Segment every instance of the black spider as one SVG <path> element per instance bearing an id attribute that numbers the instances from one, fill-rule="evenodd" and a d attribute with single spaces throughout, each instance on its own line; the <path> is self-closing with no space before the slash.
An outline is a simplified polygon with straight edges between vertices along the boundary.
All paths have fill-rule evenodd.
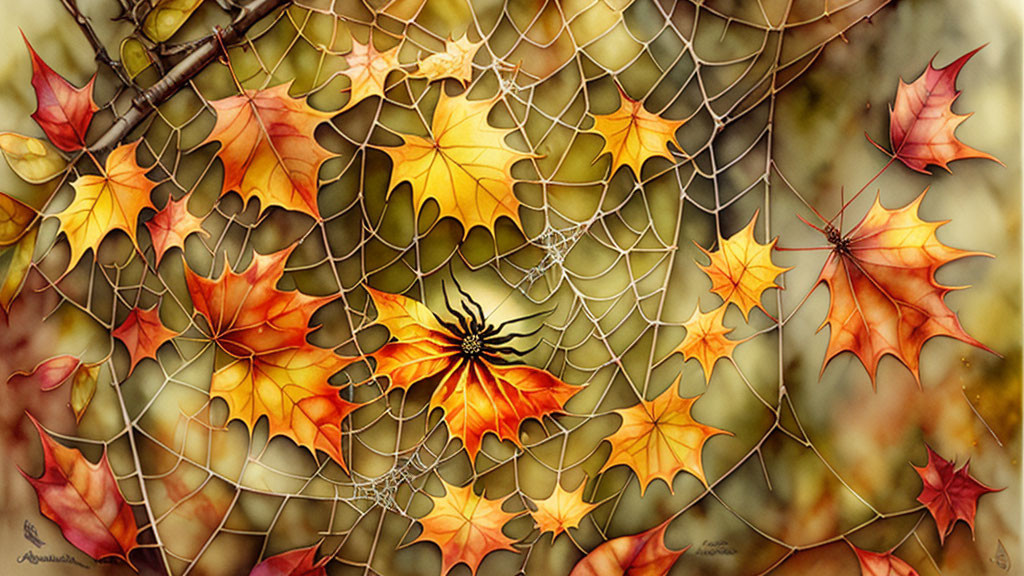
<path id="1" fill-rule="evenodd" d="M 527 338 L 538 333 L 544 326 L 538 326 L 535 330 L 524 333 L 511 333 L 502 335 L 501 331 L 508 326 L 544 315 L 552 311 L 547 310 L 505 321 L 495 326 L 487 322 L 483 309 L 461 286 L 453 274 L 452 278 L 456 288 L 463 298 L 460 304 L 463 312 L 457 311 L 452 305 L 448 295 L 446 282 L 442 281 L 442 289 L 446 308 L 458 323 L 448 322 L 437 314 L 432 312 L 436 320 L 452 334 L 462 356 L 468 359 L 484 358 L 493 363 L 507 363 L 500 355 L 509 355 L 520 357 L 527 355 L 539 346 L 539 342 L 530 348 L 521 351 L 507 344 L 518 338 Z"/>
<path id="2" fill-rule="evenodd" d="M 850 255 L 850 238 L 842 236 L 842 235 L 838 228 L 830 224 L 824 229 L 827 241 L 833 245 L 835 251 L 843 255 Z"/>

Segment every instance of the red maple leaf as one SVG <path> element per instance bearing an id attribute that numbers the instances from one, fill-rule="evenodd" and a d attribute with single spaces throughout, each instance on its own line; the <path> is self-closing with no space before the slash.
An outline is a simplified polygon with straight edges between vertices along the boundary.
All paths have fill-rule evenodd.
<path id="1" fill-rule="evenodd" d="M 862 576 L 918 576 L 918 573 L 910 565 L 900 558 L 893 556 L 891 552 L 881 553 L 876 553 L 860 549 L 851 544 L 851 547 L 856 554 L 860 565 Z"/>
<path id="2" fill-rule="evenodd" d="M 332 559 L 330 555 L 325 556 L 319 561 L 314 562 L 319 544 L 310 547 L 291 550 L 269 557 L 255 566 L 250 573 L 250 576 L 326 576 L 326 564 Z"/>
<path id="3" fill-rule="evenodd" d="M 929 165 L 936 165 L 949 171 L 948 163 L 955 160 L 971 158 L 984 158 L 999 162 L 995 157 L 966 145 L 955 136 L 955 130 L 971 114 L 961 115 L 952 112 L 951 107 L 961 93 L 956 88 L 956 78 L 967 61 L 982 48 L 980 47 L 962 56 L 945 68 L 935 69 L 932 65 L 934 58 L 920 77 L 908 85 L 900 79 L 895 102 L 890 108 L 890 141 L 893 148 L 892 155 L 914 171 L 929 173 L 925 168 Z"/>
<path id="4" fill-rule="evenodd" d="M 44 131 L 53 145 L 67 152 L 72 152 L 85 147 L 85 138 L 88 127 L 95 112 L 99 109 L 93 100 L 93 87 L 95 76 L 82 88 L 76 88 L 55 72 L 39 57 L 23 34 L 22 35 L 31 57 L 33 70 L 32 84 L 37 98 L 37 108 L 32 117 Z"/>
<path id="5" fill-rule="evenodd" d="M 146 310 L 138 308 L 133 308 L 122 324 L 112 331 L 112 335 L 124 343 L 131 357 L 130 373 L 137 365 L 143 358 L 156 358 L 156 353 L 160 346 L 174 338 L 179 333 L 165 327 L 161 322 L 158 305 Z"/>
<path id="6" fill-rule="evenodd" d="M 954 469 L 954 463 L 943 458 L 926 445 L 928 453 L 928 463 L 923 467 L 913 466 L 922 479 L 923 486 L 922 491 L 917 500 L 928 508 L 936 522 L 941 542 L 951 533 L 957 521 L 962 520 L 970 526 L 973 534 L 978 499 L 985 494 L 1003 490 L 991 488 L 979 482 L 969 474 L 969 461 L 958 469 Z"/>

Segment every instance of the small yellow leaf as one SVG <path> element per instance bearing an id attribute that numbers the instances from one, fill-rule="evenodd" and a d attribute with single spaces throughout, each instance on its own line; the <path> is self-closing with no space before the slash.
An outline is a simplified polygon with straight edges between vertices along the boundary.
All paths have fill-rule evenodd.
<path id="1" fill-rule="evenodd" d="M 153 61 L 149 52 L 140 41 L 135 38 L 130 37 L 125 39 L 120 46 L 120 51 L 121 63 L 125 71 L 132 80 L 152 65 Z"/>
<path id="2" fill-rule="evenodd" d="M 595 125 L 591 132 L 601 135 L 605 140 L 605 145 L 600 154 L 610 153 L 612 157 L 612 175 L 623 165 L 629 166 L 635 175 L 639 176 L 642 165 L 648 159 L 656 156 L 672 159 L 672 154 L 667 144 L 671 143 L 685 154 L 675 135 L 678 128 L 685 124 L 686 120 L 668 120 L 646 110 L 642 102 L 631 99 L 620 89 L 621 106 L 614 112 L 604 115 L 594 115 Z"/>
<path id="3" fill-rule="evenodd" d="M 70 401 L 71 406 L 76 418 L 76 422 L 80 422 L 96 391 L 99 372 L 101 364 L 92 364 L 82 363 L 75 371 L 72 381 Z"/>
<path id="4" fill-rule="evenodd" d="M 140 141 L 120 146 L 111 152 L 106 162 L 105 175 L 84 175 L 74 182 L 75 197 L 71 204 L 56 216 L 60 221 L 60 230 L 66 234 L 72 252 L 68 270 L 76 265 L 87 250 L 91 249 L 95 252 L 103 238 L 113 230 L 120 229 L 126 232 L 134 244 L 138 246 L 136 237 L 138 214 L 145 208 L 154 208 L 149 195 L 156 184 L 145 176 L 146 170 L 137 163 L 135 155 Z"/>
<path id="5" fill-rule="evenodd" d="M 9 132 L 0 134 L 0 149 L 12 170 L 23 180 L 32 184 L 40 184 L 50 180 L 64 171 L 67 167 L 67 163 L 54 146 L 45 141 Z"/>
<path id="6" fill-rule="evenodd" d="M 31 224 L 35 219 L 37 214 L 35 210 L 16 199 L 0 192 L 0 247 L 10 246 L 19 240 L 26 232 Z"/>
<path id="7" fill-rule="evenodd" d="M 31 265 L 38 233 L 38 226 L 32 226 L 13 249 L 13 254 L 4 276 L 3 282 L 0 286 L 0 305 L 5 311 L 9 311 L 11 304 L 20 292 L 23 284 Z"/>
<path id="8" fill-rule="evenodd" d="M 733 330 L 724 326 L 723 320 L 727 305 L 720 306 L 711 312 L 702 313 L 698 304 L 692 316 L 683 326 L 687 330 L 683 341 L 675 351 L 684 354 L 684 361 L 693 358 L 699 362 L 705 374 L 706 379 L 710 380 L 715 363 L 722 358 L 730 358 L 734 349 L 741 341 L 731 340 L 725 337 Z"/>
<path id="9" fill-rule="evenodd" d="M 562 488 L 560 484 L 556 483 L 553 493 L 547 499 L 534 501 L 538 510 L 530 512 L 541 533 L 551 532 L 553 538 L 570 528 L 577 528 L 584 517 L 598 505 L 583 501 L 583 493 L 585 486 L 584 481 L 577 489 L 571 492 Z"/>
<path id="10" fill-rule="evenodd" d="M 450 39 L 446 40 L 444 52 L 432 54 L 420 61 L 417 70 L 409 77 L 426 78 L 432 82 L 446 78 L 453 78 L 461 82 L 465 86 L 472 78 L 472 62 L 477 51 L 484 42 L 472 42 L 468 39 L 468 35 L 464 35 L 459 39 L 454 41 Z"/>
<path id="11" fill-rule="evenodd" d="M 201 4 L 203 0 L 160 0 L 147 16 L 142 27 L 143 32 L 151 39 L 156 42 L 164 42 L 171 38 Z"/>

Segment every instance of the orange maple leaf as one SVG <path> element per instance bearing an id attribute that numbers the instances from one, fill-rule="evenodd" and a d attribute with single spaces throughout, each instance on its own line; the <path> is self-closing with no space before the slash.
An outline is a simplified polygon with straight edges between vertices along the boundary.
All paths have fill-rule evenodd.
<path id="1" fill-rule="evenodd" d="M 384 97 L 387 76 L 392 71 L 401 69 L 398 57 L 400 46 L 396 46 L 384 52 L 379 52 L 373 44 L 372 38 L 365 44 L 361 44 L 353 38 L 351 51 L 343 57 L 349 68 L 340 72 L 350 78 L 350 99 L 340 111 L 347 110 L 366 98 L 372 96 Z"/>
<path id="2" fill-rule="evenodd" d="M 476 53 L 483 44 L 483 41 L 473 42 L 469 40 L 467 33 L 457 40 L 447 39 L 445 43 L 445 51 L 428 56 L 419 62 L 417 70 L 409 75 L 417 79 L 418 77 L 426 78 L 431 81 L 436 81 L 446 78 L 452 78 L 458 80 L 464 87 L 472 80 L 472 63 Z"/>
<path id="3" fill-rule="evenodd" d="M 530 512 L 541 533 L 552 532 L 552 539 L 571 528 L 578 528 L 581 520 L 598 505 L 585 502 L 583 498 L 583 492 L 586 484 L 584 480 L 576 490 L 570 492 L 562 488 L 560 484 L 556 482 L 553 492 L 547 499 L 533 501 L 538 510 Z"/>
<path id="4" fill-rule="evenodd" d="M 611 175 L 624 165 L 629 166 L 635 175 L 639 177 L 642 165 L 648 158 L 661 157 L 672 159 L 672 154 L 668 146 L 669 142 L 685 154 L 675 135 L 678 128 L 685 124 L 686 120 L 668 120 L 645 110 L 642 101 L 633 100 L 619 86 L 620 106 L 616 111 L 605 115 L 594 114 L 595 126 L 589 131 L 600 135 L 606 140 L 599 157 L 609 152 L 612 156 Z"/>
<path id="5" fill-rule="evenodd" d="M 916 500 L 925 505 L 935 520 L 941 543 L 952 532 L 956 522 L 961 520 L 968 524 L 973 534 L 978 500 L 985 494 L 1003 490 L 991 488 L 977 481 L 969 472 L 969 461 L 958 469 L 954 469 L 954 462 L 945 460 L 926 445 L 928 456 L 928 463 L 922 467 L 914 466 L 923 483 L 922 491 Z"/>
<path id="6" fill-rule="evenodd" d="M 314 297 L 296 292 L 277 291 L 276 284 L 283 274 L 285 262 L 293 247 L 270 255 L 254 254 L 252 263 L 240 274 L 227 269 L 215 280 L 202 278 L 186 267 L 186 283 L 196 311 L 205 317 L 211 328 L 213 340 L 234 359 L 212 375 L 210 396 L 227 401 L 230 417 L 244 422 L 251 431 L 261 416 L 267 416 L 270 434 L 286 436 L 311 451 L 321 449 L 347 470 L 341 451 L 341 421 L 359 406 L 341 399 L 337 388 L 328 384 L 328 379 L 351 362 L 307 342 L 306 337 L 312 330 L 309 326 L 310 317 L 319 308 L 338 296 Z"/>
<path id="7" fill-rule="evenodd" d="M 19 469 L 21 473 L 32 485 L 38 496 L 41 513 L 58 524 L 65 538 L 72 544 L 96 560 L 116 556 L 130 563 L 128 555 L 137 545 L 137 528 L 132 510 L 121 494 L 104 452 L 97 464 L 89 463 L 79 450 L 67 448 L 57 443 L 31 415 L 27 414 L 38 432 L 43 450 L 43 474 L 35 479 Z"/>
<path id="8" fill-rule="evenodd" d="M 177 201 L 170 199 L 165 207 L 161 210 L 151 219 L 145 223 L 150 232 L 151 239 L 155 254 L 155 260 L 158 267 L 167 250 L 173 247 L 177 247 L 184 250 L 185 239 L 192 233 L 198 233 L 209 238 L 209 233 L 202 228 L 203 219 L 192 215 L 187 208 L 190 193 Z"/>
<path id="9" fill-rule="evenodd" d="M 777 237 L 767 244 L 758 244 L 754 237 L 754 229 L 758 213 L 756 212 L 747 226 L 728 239 L 718 238 L 718 249 L 713 252 L 709 251 L 698 245 L 699 249 L 711 259 L 708 265 L 698 265 L 708 276 L 712 283 L 712 291 L 722 297 L 726 305 L 733 303 L 741 310 L 745 319 L 749 319 L 749 312 L 756 306 L 767 314 L 761 302 L 762 293 L 769 288 L 782 288 L 775 281 L 779 274 L 792 269 L 776 266 L 771 259 L 771 252 L 775 245 Z"/>
<path id="10" fill-rule="evenodd" d="M 88 127 L 95 112 L 99 109 L 93 100 L 93 89 L 95 74 L 83 88 L 76 88 L 55 72 L 38 56 L 25 36 L 21 35 L 30 53 L 33 71 L 32 83 L 37 99 L 37 109 L 31 116 L 43 130 L 52 144 L 66 152 L 73 152 L 85 148 L 85 139 Z"/>
<path id="11" fill-rule="evenodd" d="M 502 338 L 479 318 L 473 318 L 472 330 L 464 334 L 452 323 L 444 327 L 426 306 L 407 297 L 382 292 L 366 287 L 378 310 L 377 323 L 386 326 L 395 340 L 371 355 L 376 361 L 375 376 L 387 376 L 390 382 L 389 388 L 407 388 L 420 381 L 440 373 L 441 377 L 431 398 L 430 409 L 442 408 L 450 434 L 462 440 L 471 459 L 475 458 L 485 433 L 493 433 L 501 440 L 510 440 L 519 446 L 518 429 L 523 420 L 563 411 L 565 402 L 579 390 L 543 370 L 523 365 L 504 365 L 497 350 Z M 497 338 L 499 344 L 491 344 Z"/>
<path id="12" fill-rule="evenodd" d="M 318 561 L 314 561 L 320 544 L 308 547 L 286 551 L 270 557 L 257 564 L 251 571 L 249 576 L 327 576 L 326 567 L 331 559 L 331 555 L 326 555 Z"/>
<path id="13" fill-rule="evenodd" d="M 727 307 L 726 303 L 707 313 L 702 312 L 698 303 L 691 318 L 683 324 L 686 334 L 682 342 L 673 352 L 683 353 L 684 361 L 695 358 L 701 366 L 707 380 L 710 380 L 715 365 L 720 358 L 731 358 L 735 347 L 745 341 L 741 340 L 731 340 L 725 337 L 734 330 L 724 326 L 723 319 Z"/>
<path id="14" fill-rule="evenodd" d="M 513 191 L 514 179 L 511 174 L 511 166 L 518 161 L 537 157 L 513 149 L 505 143 L 505 138 L 512 130 L 492 127 L 487 121 L 488 114 L 496 100 L 469 100 L 465 94 L 452 97 L 442 91 L 434 112 L 430 137 L 403 135 L 404 144 L 397 147 L 381 147 L 393 160 L 389 192 L 404 180 L 410 182 L 415 209 L 418 213 L 429 197 L 438 203 L 441 217 L 454 217 L 462 223 L 464 238 L 474 226 L 482 226 L 493 232 L 497 218 L 504 216 L 509 218 L 522 230 L 518 211 L 520 204 Z"/>
<path id="15" fill-rule="evenodd" d="M 733 433 L 702 424 L 694 419 L 690 414 L 693 404 L 701 397 L 681 398 L 676 392 L 681 378 L 677 378 L 674 384 L 653 401 L 642 400 L 638 405 L 613 411 L 622 418 L 622 423 L 618 430 L 606 439 L 612 445 L 612 451 L 601 472 L 617 465 L 627 465 L 637 474 L 642 495 L 654 479 L 662 479 L 673 492 L 672 480 L 680 471 L 688 472 L 706 484 L 701 458 L 704 445 L 713 435 Z"/>
<path id="16" fill-rule="evenodd" d="M 982 48 L 978 47 L 944 68 L 934 69 L 931 61 L 920 77 L 909 85 L 900 78 L 895 103 L 890 109 L 890 142 L 893 149 L 892 155 L 913 170 L 927 174 L 926 165 L 937 165 L 949 171 L 948 163 L 955 160 L 971 158 L 984 158 L 999 162 L 995 157 L 965 145 L 955 135 L 955 129 L 971 115 L 959 115 L 952 112 L 951 107 L 960 94 L 955 85 L 958 74 L 969 59 Z"/>
<path id="17" fill-rule="evenodd" d="M 603 543 L 584 557 L 571 571 L 570 576 L 665 576 L 679 558 L 689 547 L 676 551 L 668 549 L 665 545 L 665 533 L 670 521 L 666 521 L 655 528 L 633 535 L 619 537 Z"/>
<path id="18" fill-rule="evenodd" d="M 826 283 L 830 293 L 829 313 L 819 329 L 829 326 L 830 336 L 822 372 L 832 358 L 845 351 L 853 352 L 865 367 L 874 386 L 877 367 L 883 355 L 890 354 L 905 365 L 919 382 L 919 356 L 924 343 L 933 336 L 949 336 L 983 349 L 990 350 L 966 333 L 955 314 L 945 305 L 944 296 L 953 289 L 935 281 L 935 272 L 945 264 L 968 256 L 984 254 L 951 248 L 938 241 L 936 230 L 946 222 L 927 222 L 918 218 L 918 210 L 927 190 L 903 208 L 888 210 L 882 206 L 878 197 L 862 221 L 844 236 L 830 225 L 824 232 L 833 246 L 815 285 Z"/>
<path id="19" fill-rule="evenodd" d="M 111 334 L 124 343 L 131 357 L 130 374 L 142 359 L 147 358 L 156 359 L 156 353 L 160 346 L 176 337 L 179 333 L 164 326 L 160 318 L 159 306 L 155 305 L 148 310 L 133 308 L 120 326 L 114 329 Z"/>
<path id="20" fill-rule="evenodd" d="M 851 547 L 855 553 L 859 562 L 862 576 L 918 576 L 918 573 L 908 564 L 900 558 L 893 556 L 891 552 L 883 553 L 876 553 L 860 549 L 850 543 Z"/>
<path id="21" fill-rule="evenodd" d="M 201 145 L 216 141 L 222 145 L 217 154 L 224 166 L 223 194 L 235 190 L 245 202 L 254 197 L 260 199 L 262 211 L 273 205 L 320 218 L 317 202 L 319 168 L 332 155 L 314 139 L 316 126 L 332 117 L 333 113 L 321 112 L 309 106 L 305 98 L 293 98 L 288 93 L 291 83 L 260 90 L 247 90 L 242 94 L 211 102 L 217 117 L 213 130 Z"/>
<path id="22" fill-rule="evenodd" d="M 74 201 L 56 216 L 60 222 L 60 231 L 64 232 L 69 242 L 71 256 L 68 266 L 69 270 L 76 265 L 87 250 L 92 249 L 94 254 L 103 238 L 116 228 L 125 231 L 138 250 L 137 223 L 140 212 L 145 208 L 154 208 L 149 194 L 157 184 L 145 176 L 148 169 L 140 167 L 136 158 L 136 152 L 141 140 L 133 143 L 119 146 L 111 152 L 106 161 L 104 173 L 100 175 L 83 175 L 72 183 L 75 193 Z"/>
<path id="23" fill-rule="evenodd" d="M 413 542 L 433 542 L 440 548 L 442 559 L 442 574 L 446 574 L 459 563 L 465 563 L 474 575 L 485 556 L 497 550 L 506 550 L 517 552 L 512 546 L 515 541 L 502 533 L 502 527 L 517 515 L 503 511 L 501 500 L 489 500 L 475 494 L 471 485 L 461 487 L 450 485 L 442 480 L 446 495 L 439 497 L 430 496 L 434 506 L 428 514 L 418 520 L 424 530 Z"/>

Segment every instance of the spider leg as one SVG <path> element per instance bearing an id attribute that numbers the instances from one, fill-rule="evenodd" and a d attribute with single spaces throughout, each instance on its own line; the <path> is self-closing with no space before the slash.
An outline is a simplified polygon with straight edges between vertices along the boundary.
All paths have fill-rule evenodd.
<path id="1" fill-rule="evenodd" d="M 532 346 L 523 351 L 518 350 L 513 347 L 501 347 L 489 350 L 489 354 L 499 354 L 512 355 L 518 357 L 522 357 L 527 355 L 537 349 L 541 342 L 537 342 Z"/>
<path id="2" fill-rule="evenodd" d="M 432 311 L 431 313 L 434 317 L 441 325 L 443 327 L 453 334 L 456 338 L 461 338 L 464 334 L 461 329 L 457 326 L 443 319 L 438 315 Z"/>
<path id="3" fill-rule="evenodd" d="M 542 325 L 529 332 L 523 333 L 512 333 L 502 336 L 494 338 L 489 338 L 485 340 L 485 344 L 490 345 L 502 345 L 507 343 L 516 338 L 525 338 L 533 336 L 539 332 L 545 327 Z"/>
<path id="4" fill-rule="evenodd" d="M 462 306 L 471 317 L 479 320 L 478 324 L 478 328 L 483 328 L 485 320 L 485 314 L 480 304 L 475 301 L 470 294 L 465 291 L 454 274 L 451 274 L 452 279 L 457 289 L 464 299 Z M 476 310 L 479 316 L 473 314 L 467 306 L 466 302 L 471 303 Z"/>
<path id="5" fill-rule="evenodd" d="M 497 333 L 507 326 L 542 316 L 548 315 L 555 311 L 555 308 L 541 311 L 532 314 L 512 319 L 504 321 L 493 328 L 494 333 Z"/>
<path id="6" fill-rule="evenodd" d="M 442 279 L 442 289 L 445 305 L 447 309 L 458 321 L 462 328 L 461 333 L 463 335 L 471 333 L 472 331 L 464 316 L 455 310 L 451 303 L 448 295 L 446 283 Z"/>

